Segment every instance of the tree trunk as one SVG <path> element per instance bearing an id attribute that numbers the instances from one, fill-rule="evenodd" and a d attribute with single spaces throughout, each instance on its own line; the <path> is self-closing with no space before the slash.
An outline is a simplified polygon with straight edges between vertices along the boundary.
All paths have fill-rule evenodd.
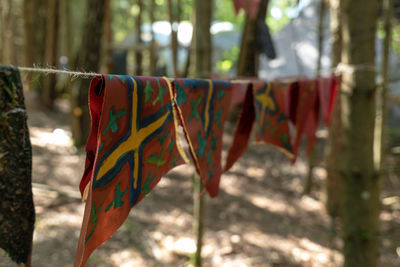
<path id="1" fill-rule="evenodd" d="M 59 0 L 47 0 L 47 12 L 48 18 L 47 18 L 46 41 L 45 64 L 52 67 L 57 67 L 58 60 L 57 59 L 59 31 Z M 44 79 L 43 89 L 41 93 L 42 101 L 45 106 L 50 109 L 53 109 L 54 101 L 56 97 L 56 74 L 49 74 Z"/>
<path id="2" fill-rule="evenodd" d="M 391 22 L 393 10 L 393 0 L 383 0 L 383 17 L 385 37 L 383 41 L 382 64 L 380 82 L 377 93 L 377 107 L 376 124 L 375 131 L 374 150 L 375 158 L 374 158 L 376 169 L 379 170 L 382 179 L 385 179 L 385 159 L 387 139 L 387 128 L 386 124 L 387 120 L 387 95 L 389 72 L 389 53 L 391 40 L 392 28 L 392 22 Z"/>
<path id="3" fill-rule="evenodd" d="M 151 0 L 150 5 L 150 13 L 149 13 L 151 25 L 151 36 L 152 36 L 150 48 L 150 62 L 149 67 L 150 65 L 150 72 L 149 70 L 150 75 L 154 75 L 157 63 L 156 50 L 155 34 L 153 29 L 153 25 L 155 21 L 155 19 L 156 5 L 155 0 Z"/>
<path id="4" fill-rule="evenodd" d="M 105 0 L 87 0 L 86 5 L 86 17 L 83 30 L 81 48 L 74 65 L 78 68 L 87 71 L 99 72 L 99 68 L 102 34 L 103 29 L 102 25 L 103 21 Z M 90 117 L 88 107 L 88 90 L 90 83 L 90 79 L 80 79 L 72 83 L 71 94 L 72 120 L 72 134 L 74 139 L 75 145 L 82 146 L 86 142 L 90 129 Z"/>
<path id="5" fill-rule="evenodd" d="M 192 180 L 193 186 L 193 196 L 194 218 L 193 227 L 196 237 L 196 251 L 194 255 L 194 267 L 198 267 L 202 266 L 202 255 L 201 257 L 202 249 L 204 232 L 205 224 L 205 206 L 206 204 L 204 195 L 201 194 L 204 190 L 204 186 L 202 185 L 200 177 L 196 174 L 193 174 Z"/>
<path id="6" fill-rule="evenodd" d="M 375 95 L 376 91 L 375 78 L 375 72 L 372 68 L 375 62 L 375 39 L 378 4 L 378 0 L 365 1 L 361 0 L 345 0 L 343 8 L 343 39 L 342 62 L 349 70 L 343 73 L 342 124 L 344 132 L 344 140 L 343 151 L 339 158 L 344 162 L 341 172 L 343 176 L 343 233 L 345 266 L 357 266 L 372 267 L 377 266 L 379 247 L 379 224 L 380 202 L 379 176 L 374 168 L 373 148 L 375 116 Z"/>
<path id="7" fill-rule="evenodd" d="M 39 65 L 43 64 L 46 45 L 46 31 L 42 30 L 34 30 L 37 29 L 46 29 L 47 1 L 43 0 L 24 0 L 23 5 L 24 29 L 24 45 L 23 49 L 24 59 L 24 64 L 29 67 L 31 67 L 36 64 Z M 27 89 L 33 88 L 40 92 L 42 91 L 43 85 L 42 73 L 28 73 L 27 79 L 26 81 Z"/>
<path id="8" fill-rule="evenodd" d="M 318 48 L 317 65 L 316 72 L 316 76 L 319 76 L 321 71 L 321 60 L 323 51 L 324 29 L 324 20 L 326 12 L 326 5 L 325 0 L 321 0 L 320 3 L 319 13 L 318 30 Z M 309 157 L 308 166 L 308 173 L 306 179 L 306 183 L 304 189 L 304 194 L 310 194 L 313 186 L 313 170 L 315 166 L 315 147 L 314 147 Z"/>
<path id="9" fill-rule="evenodd" d="M 193 73 L 195 77 L 202 78 L 209 78 L 212 71 L 212 51 L 210 30 L 212 18 L 212 0 L 195 0 L 194 11 L 194 29 L 192 42 L 193 48 L 193 65 L 195 69 Z M 193 224 L 195 232 L 197 245 L 194 260 L 194 266 L 198 267 L 202 266 L 202 260 L 201 256 L 204 230 L 205 226 L 205 198 L 202 192 L 204 188 L 198 176 L 194 175 L 193 181 L 194 197 L 194 224 Z"/>
<path id="10" fill-rule="evenodd" d="M 105 58 L 106 66 L 106 72 L 110 74 L 111 73 L 113 73 L 112 52 L 112 22 L 112 15 L 111 0 L 105 0 L 104 22 L 105 40 L 105 52 L 106 60 Z"/>
<path id="11" fill-rule="evenodd" d="M 15 42 L 14 38 L 15 34 L 13 31 L 15 25 L 13 13 L 13 1 L 9 0 L 1 0 L 0 4 L 2 7 L 2 35 L 2 52 L 1 50 L 2 56 L 2 64 L 16 64 Z"/>
<path id="12" fill-rule="evenodd" d="M 24 62 L 25 66 L 32 67 L 35 61 L 35 56 L 34 58 L 35 53 L 33 44 L 34 42 L 34 22 L 35 18 L 34 9 L 34 1 L 30 0 L 24 0 L 23 5 L 24 27 Z M 25 87 L 26 91 L 30 89 L 30 84 L 32 77 L 32 73 L 28 71 L 26 79 Z"/>
<path id="13" fill-rule="evenodd" d="M 193 21 L 194 28 L 192 44 L 193 44 L 193 62 L 194 71 L 191 72 L 198 78 L 209 78 L 211 74 L 212 68 L 212 54 L 211 37 L 210 30 L 212 15 L 212 0 L 195 0 L 194 11 L 194 23 Z"/>
<path id="14" fill-rule="evenodd" d="M 342 152 L 343 140 L 343 131 L 341 121 L 341 91 L 339 91 L 333 111 L 329 129 L 329 136 L 327 148 L 327 159 L 326 163 L 327 169 L 327 183 L 326 187 L 327 193 L 327 198 L 326 202 L 327 210 L 333 220 L 340 216 L 341 203 L 342 179 L 340 172 L 341 167 L 340 166 L 342 161 L 339 156 Z M 336 67 L 341 61 L 342 42 L 342 34 L 341 9 L 343 0 L 330 0 L 331 14 L 331 18 L 330 25 L 331 33 L 332 53 L 331 57 L 332 67 Z"/>
<path id="15" fill-rule="evenodd" d="M 142 57 L 143 49 L 142 51 L 143 44 L 141 36 L 142 34 L 141 26 L 142 24 L 142 20 L 143 4 L 142 0 L 137 0 L 137 4 L 139 8 L 139 11 L 136 17 L 136 25 L 137 43 L 138 50 L 137 47 L 135 51 L 136 67 L 135 75 L 142 75 L 143 73 L 143 55 Z"/>
<path id="16" fill-rule="evenodd" d="M 259 54 L 256 50 L 256 38 L 258 30 L 257 27 L 257 21 L 265 21 L 268 7 L 269 0 L 261 0 L 256 18 L 255 20 L 252 20 L 249 15 L 246 15 L 246 19 L 244 28 L 242 34 L 242 39 L 239 57 L 238 68 L 238 76 L 247 76 L 252 77 L 257 76 L 258 72 L 258 58 Z"/>
<path id="17" fill-rule="evenodd" d="M 179 7 L 180 3 L 178 1 L 175 9 L 173 6 L 172 0 L 168 0 L 168 7 L 169 19 L 171 26 L 171 41 L 172 61 L 173 65 L 174 77 L 178 77 L 179 76 L 178 67 L 178 50 L 179 46 L 178 39 L 178 24 L 180 20 Z M 176 12 L 173 11 L 175 10 Z"/>

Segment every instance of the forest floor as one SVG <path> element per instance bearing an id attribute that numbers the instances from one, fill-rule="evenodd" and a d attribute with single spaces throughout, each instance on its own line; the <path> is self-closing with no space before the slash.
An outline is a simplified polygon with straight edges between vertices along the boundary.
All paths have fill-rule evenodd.
<path id="1" fill-rule="evenodd" d="M 302 195 L 307 165 L 302 156 L 295 165 L 291 165 L 289 159 L 274 147 L 266 145 L 251 145 L 247 151 L 229 172 L 222 176 L 219 195 L 213 199 L 206 197 L 206 228 L 203 251 L 204 266 L 341 266 L 343 262 L 341 252 L 340 228 L 332 231 L 330 219 L 324 207 L 326 171 L 321 160 L 314 172 L 315 185 L 310 196 Z M 27 97 L 28 119 L 33 150 L 33 187 L 36 216 L 32 261 L 32 266 L 72 267 L 83 214 L 84 205 L 80 200 L 78 185 L 82 174 L 85 157 L 83 151 L 74 149 L 70 136 L 68 106 L 65 101 L 58 101 L 56 112 L 49 112 L 39 106 L 34 94 L 28 93 Z M 180 166 L 171 171 L 145 199 L 131 210 L 129 217 L 118 231 L 92 254 L 86 266 L 188 266 L 195 247 L 193 229 L 191 178 L 194 168 L 185 166 Z M 383 182 L 382 190 L 381 237 L 382 244 L 380 254 L 381 266 L 400 266 L 400 167 L 400 156 L 389 156 L 390 179 Z M 226 150 L 230 145 L 234 125 L 227 123 L 224 145 Z M 317 155 L 321 158 L 325 142 L 324 138 L 318 138 Z M 0 266 L 14 266 L 0 254 Z"/>

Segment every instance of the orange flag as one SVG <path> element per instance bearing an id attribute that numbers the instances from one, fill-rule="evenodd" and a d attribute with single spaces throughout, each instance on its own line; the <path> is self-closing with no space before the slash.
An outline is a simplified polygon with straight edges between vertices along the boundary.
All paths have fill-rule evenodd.
<path id="1" fill-rule="evenodd" d="M 313 147 L 316 140 L 316 132 L 318 127 L 319 113 L 318 92 L 316 86 L 316 80 L 303 79 L 292 84 L 290 90 L 290 120 L 295 124 L 296 132 L 293 143 L 294 156 L 291 163 L 295 163 L 301 139 L 304 134 L 307 138 L 307 156 L 311 153 Z"/>
<path id="2" fill-rule="evenodd" d="M 95 135 L 89 137 L 96 139 L 96 145 L 88 148 L 95 151 L 94 162 L 91 170 L 89 164 L 85 173 L 92 173 L 88 185 L 88 194 L 78 247 L 74 266 L 84 266 L 90 254 L 119 228 L 128 215 L 131 208 L 143 199 L 169 170 L 187 160 L 177 141 L 177 122 L 175 112 L 171 85 L 167 79 L 159 78 L 104 75 L 101 79 L 97 78 L 93 80 L 90 89 L 90 105 L 93 107 L 101 102 L 101 111 Z M 104 93 L 104 97 L 95 97 L 100 95 Z M 93 118 L 95 124 L 97 118 Z"/>
<path id="3" fill-rule="evenodd" d="M 228 115 L 231 102 L 231 84 L 228 82 L 207 80 L 185 79 L 175 79 L 174 85 L 177 95 L 177 103 L 182 112 L 182 123 L 188 134 L 192 148 L 192 157 L 198 167 L 197 170 L 203 183 L 212 198 L 218 194 L 220 177 L 222 173 L 221 159 L 222 145 L 222 140 L 224 125 Z"/>
<path id="4" fill-rule="evenodd" d="M 292 158 L 293 154 L 289 129 L 289 120 L 286 114 L 286 100 L 288 92 L 288 88 L 283 87 L 280 82 L 268 83 L 256 80 L 249 83 L 245 98 L 241 115 L 235 133 L 233 142 L 228 153 L 224 171 L 228 171 L 245 150 L 246 150 L 254 122 L 256 131 L 255 138 L 256 142 L 272 144 L 280 149 Z"/>

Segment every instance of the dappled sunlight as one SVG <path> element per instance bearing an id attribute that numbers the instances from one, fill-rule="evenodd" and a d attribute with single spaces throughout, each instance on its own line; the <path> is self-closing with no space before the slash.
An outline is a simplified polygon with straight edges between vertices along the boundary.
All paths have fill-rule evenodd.
<path id="1" fill-rule="evenodd" d="M 300 262 L 309 266 L 324 266 L 330 263 L 330 259 L 334 258 L 336 264 L 340 265 L 343 260 L 339 251 L 331 250 L 328 248 L 320 245 L 306 238 L 298 238 L 291 236 L 288 238 L 283 238 L 278 235 L 268 234 L 257 231 L 255 232 L 248 232 L 243 235 L 243 239 L 248 242 L 257 246 L 267 249 L 268 251 L 273 250 L 278 251 L 282 254 L 291 258 L 293 262 Z"/>
<path id="2" fill-rule="evenodd" d="M 45 129 L 37 127 L 30 127 L 30 133 L 31 141 L 32 145 L 45 148 L 53 151 L 57 151 L 60 149 L 64 149 L 69 150 L 73 149 L 73 142 L 71 137 L 71 133 L 62 129 L 57 128 L 52 131 L 48 129 Z"/>
<path id="3" fill-rule="evenodd" d="M 246 195 L 246 198 L 254 205 L 260 208 L 265 209 L 273 213 L 278 213 L 278 214 L 295 216 L 297 213 L 296 209 L 292 206 L 286 201 L 282 201 L 275 199 L 271 199 L 267 197 L 260 195 L 254 194 L 250 194 L 252 195 Z"/>
<path id="4" fill-rule="evenodd" d="M 126 250 L 119 251 L 111 254 L 110 258 L 112 263 L 116 266 L 122 267 L 141 266 L 145 266 L 146 264 L 146 260 L 141 257 L 141 254 L 137 251 L 133 249 L 124 249 Z"/>
<path id="5" fill-rule="evenodd" d="M 188 255 L 194 253 L 196 250 L 196 245 L 194 240 L 190 238 L 186 237 L 175 238 L 171 236 L 167 236 L 162 242 L 162 245 L 168 250 L 174 253 L 179 254 Z"/>

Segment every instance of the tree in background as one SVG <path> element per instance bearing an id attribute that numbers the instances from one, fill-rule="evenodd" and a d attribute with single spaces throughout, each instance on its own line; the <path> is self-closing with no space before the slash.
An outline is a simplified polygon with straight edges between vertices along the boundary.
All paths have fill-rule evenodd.
<path id="1" fill-rule="evenodd" d="M 100 67 L 101 47 L 101 43 L 103 31 L 102 23 L 103 23 L 105 0 L 87 0 L 86 5 L 86 19 L 83 27 L 82 42 L 74 65 L 85 71 L 89 71 L 98 72 Z M 79 79 L 72 83 L 71 88 L 72 127 L 72 134 L 74 141 L 77 146 L 81 146 L 85 144 L 88 135 L 90 130 L 90 117 L 88 107 L 88 90 L 90 83 L 90 79 Z"/>
<path id="2" fill-rule="evenodd" d="M 340 90 L 332 113 L 332 118 L 330 123 L 329 138 L 327 146 L 327 159 L 326 163 L 327 173 L 327 203 L 326 201 L 327 210 L 333 221 L 340 216 L 341 203 L 342 179 L 340 171 L 342 169 L 340 166 L 343 161 L 341 160 L 340 156 L 343 144 L 343 131 L 341 121 L 341 104 L 342 94 Z M 343 0 L 330 0 L 330 12 L 331 18 L 330 25 L 331 33 L 332 53 L 331 57 L 332 67 L 336 67 L 341 62 L 342 42 L 342 21 L 341 14 L 342 4 Z"/>
<path id="3" fill-rule="evenodd" d="M 193 71 L 193 75 L 198 78 L 209 78 L 212 70 L 212 51 L 210 30 L 212 18 L 212 8 L 213 0 L 195 0 L 193 13 L 194 13 L 193 23 L 194 27 L 192 43 L 192 50 L 193 59 L 191 63 L 194 68 Z M 194 257 L 194 265 L 198 267 L 202 265 L 201 253 L 202 251 L 202 240 L 204 231 L 205 209 L 205 197 L 202 195 L 203 187 L 200 179 L 197 175 L 193 175 L 193 184 L 194 192 L 193 196 L 194 200 L 194 229 L 196 236 L 197 243 L 196 241 L 197 248 Z"/>
<path id="4" fill-rule="evenodd" d="M 55 67 L 58 65 L 58 50 L 59 28 L 59 14 L 60 0 L 47 0 L 47 17 L 46 40 L 46 48 L 44 58 L 44 64 Z M 43 87 L 41 91 L 42 102 L 48 109 L 53 109 L 54 101 L 56 97 L 56 75 L 52 74 L 44 77 Z"/>
<path id="5" fill-rule="evenodd" d="M 375 96 L 376 90 L 374 64 L 375 66 L 375 40 L 378 5 L 378 0 L 365 1 L 361 0 L 344 0 L 343 5 L 343 21 L 342 28 L 343 32 L 342 63 L 349 69 L 342 74 L 343 81 L 342 86 L 342 124 L 344 135 L 343 152 L 338 156 L 342 161 L 341 172 L 343 176 L 343 208 L 342 212 L 345 266 L 359 266 L 370 267 L 377 266 L 379 247 L 379 225 L 380 201 L 379 176 L 374 167 L 373 147 L 375 116 Z"/>
<path id="6" fill-rule="evenodd" d="M 316 75 L 317 77 L 321 75 L 321 69 L 322 63 L 321 61 L 323 52 L 324 30 L 324 21 L 326 14 L 327 9 L 327 5 L 326 0 L 320 0 L 320 3 L 318 15 L 318 20 L 317 43 L 317 50 L 318 52 L 317 59 Z M 306 183 L 304 187 L 304 194 L 310 194 L 313 186 L 313 170 L 315 166 L 315 153 L 316 147 L 315 149 L 315 145 L 309 157 L 308 166 L 308 171 L 306 179 Z"/>
<path id="7" fill-rule="evenodd" d="M 142 28 L 141 30 L 142 22 L 142 13 L 144 9 L 142 0 L 137 0 L 138 12 L 136 15 L 136 22 L 135 26 L 137 38 L 137 47 L 135 51 L 135 64 L 136 62 L 135 69 L 135 75 L 143 75 L 143 53 Z"/>
<path id="8" fill-rule="evenodd" d="M 269 0 L 260 0 L 259 6 L 257 14 L 255 19 L 251 18 L 252 17 L 246 14 L 246 19 L 242 35 L 242 40 L 241 44 L 239 57 L 238 68 L 237 72 L 238 76 L 247 76 L 252 77 L 257 76 L 258 72 L 258 58 L 259 54 L 256 48 L 256 39 L 258 32 L 259 34 L 260 21 L 265 21 L 268 7 Z"/>
<path id="9" fill-rule="evenodd" d="M 174 74 L 175 78 L 176 77 L 180 76 L 178 70 L 178 51 L 179 47 L 178 38 L 178 27 L 180 20 L 181 7 L 181 3 L 180 0 L 176 0 L 175 5 L 176 3 L 175 8 L 174 8 L 172 0 L 168 0 L 168 7 L 169 19 L 171 26 L 171 43 L 172 59 Z"/>

